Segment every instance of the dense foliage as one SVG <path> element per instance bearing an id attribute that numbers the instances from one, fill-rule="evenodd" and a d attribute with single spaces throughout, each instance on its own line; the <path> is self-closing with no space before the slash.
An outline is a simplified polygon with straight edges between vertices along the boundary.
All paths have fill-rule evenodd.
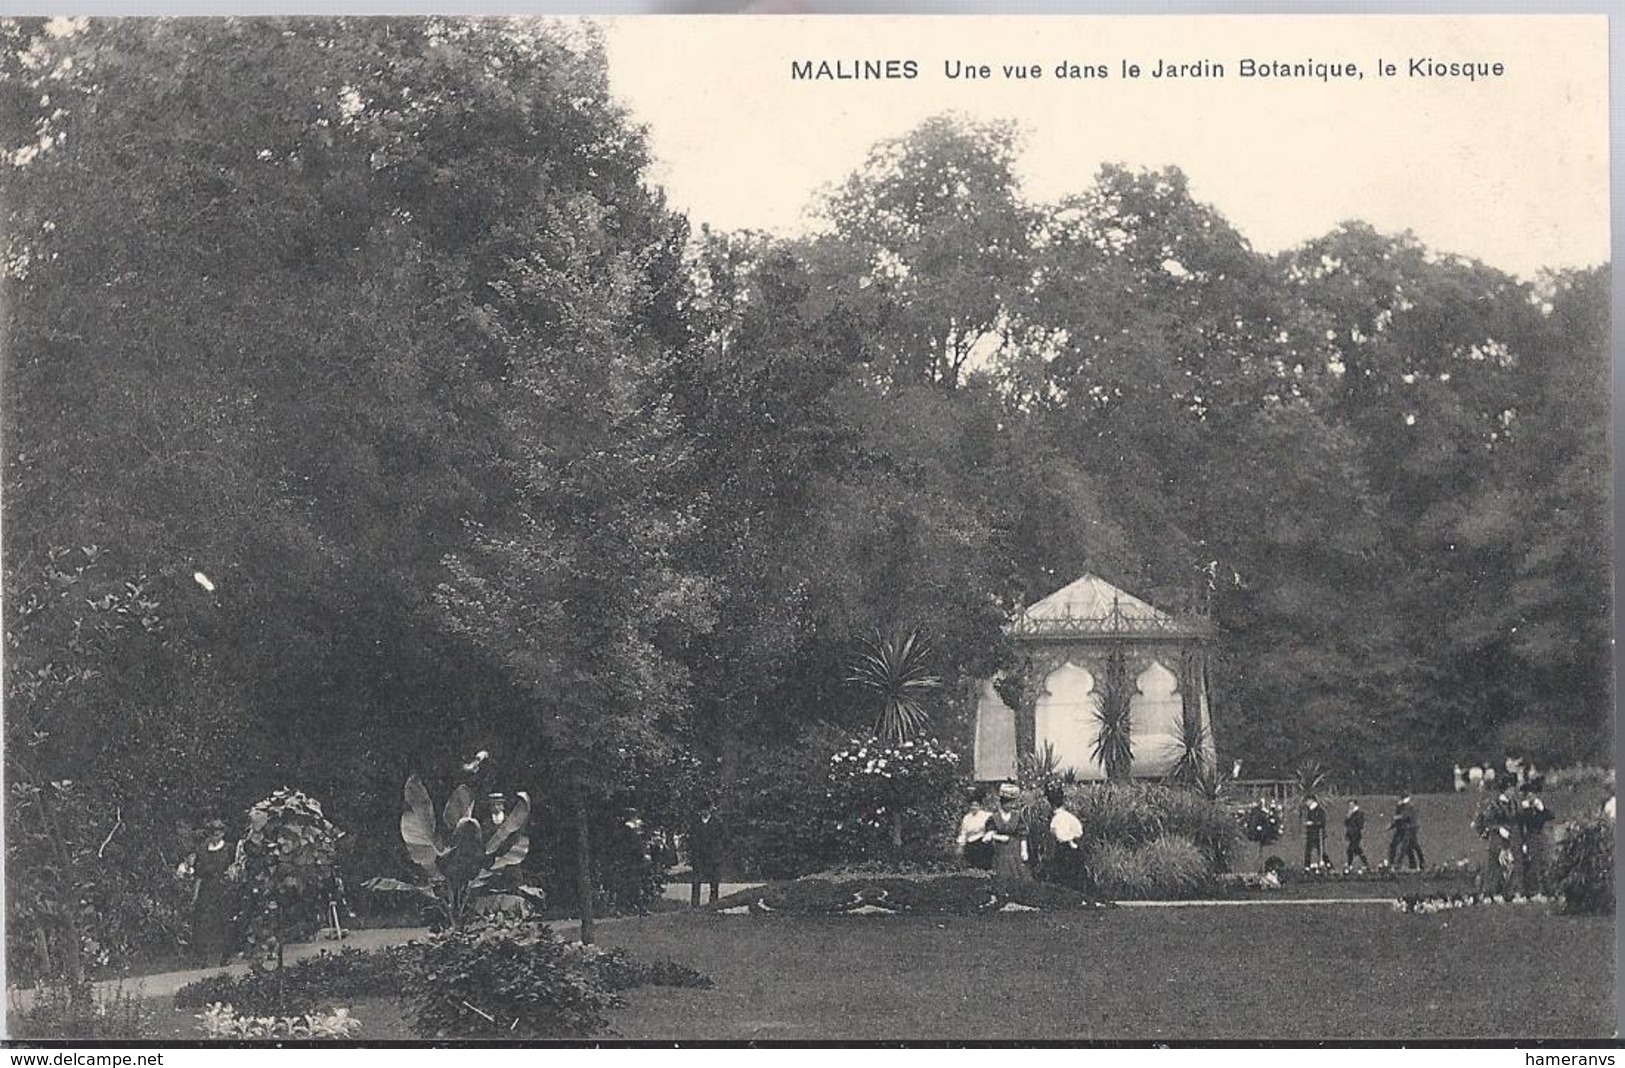
<path id="1" fill-rule="evenodd" d="M 425 1037 L 565 1038 L 591 1035 L 607 1027 L 606 1010 L 618 1003 L 615 992 L 646 983 L 687 986 L 709 986 L 705 977 L 671 961 L 641 965 L 620 951 L 561 941 L 544 924 L 501 917 L 491 917 L 433 936 L 407 956 L 404 991 L 413 1006 L 415 1032 Z"/>
<path id="2" fill-rule="evenodd" d="M 282 788 L 258 802 L 248 810 L 248 829 L 236 848 L 247 898 L 244 904 L 249 960 L 254 967 L 281 966 L 283 944 L 296 934 L 307 934 L 317 925 L 310 920 L 323 914 L 326 904 L 338 896 L 336 860 L 340 831 L 325 815 L 319 802 L 299 791 Z"/>
<path id="3" fill-rule="evenodd" d="M 1612 912 L 1615 907 L 1615 825 L 1613 820 L 1598 817 L 1575 822 L 1565 827 L 1548 873 L 1548 883 L 1562 899 L 1567 910 L 1578 913 Z"/>
<path id="4" fill-rule="evenodd" d="M 850 732 L 919 728 L 924 679 L 948 696 L 1010 664 L 1001 622 L 1086 569 L 1130 589 L 1195 592 L 1225 635 L 1213 669 L 1215 744 L 1262 776 L 1315 761 L 1370 786 L 1447 784 L 1452 755 L 1513 746 L 1543 766 L 1606 759 L 1611 737 L 1607 266 L 1523 280 L 1354 221 L 1275 256 L 1261 254 L 1176 171 L 1108 167 L 1051 204 L 1022 195 L 1018 129 L 940 117 L 878 146 L 815 207 L 825 225 L 804 239 L 691 231 L 654 188 L 644 136 L 611 96 L 603 45 L 592 32 L 528 20 L 294 18 L 0 23 L 0 201 L 4 206 L 7 895 L 9 960 L 21 969 L 79 975 L 92 942 L 126 957 L 173 937 L 173 903 L 112 899 L 173 869 L 175 823 L 240 809 L 285 782 L 323 798 L 357 844 L 349 858 L 366 876 L 407 877 L 410 860 L 392 837 L 399 784 L 422 756 L 490 750 L 508 791 L 526 789 L 549 818 L 537 851 L 553 899 L 600 900 L 621 806 L 678 830 L 701 795 L 656 813 L 663 771 L 693 761 L 751 867 L 778 875 L 842 860 L 843 840 L 811 782 L 826 769 L 795 751 L 813 722 Z M 931 661 L 898 657 L 878 707 L 847 684 L 854 640 L 915 634 Z M 1114 698 L 1102 758 L 1119 773 L 1135 739 Z M 945 699 L 930 726 L 950 746 L 966 748 L 967 718 Z M 1221 839 L 1171 827 L 1217 865 Z M 124 930 L 59 907 L 85 900 Z M 56 804 L 65 779 L 92 796 Z"/>

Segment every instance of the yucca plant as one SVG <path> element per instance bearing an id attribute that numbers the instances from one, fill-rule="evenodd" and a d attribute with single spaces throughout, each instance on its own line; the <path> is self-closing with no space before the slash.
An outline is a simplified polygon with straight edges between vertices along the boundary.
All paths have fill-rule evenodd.
<path id="1" fill-rule="evenodd" d="M 865 702 L 875 710 L 875 736 L 885 741 L 911 741 L 923 736 L 931 721 L 928 703 L 942 688 L 942 679 L 930 670 L 930 648 L 915 630 L 905 635 L 882 636 L 877 632 L 873 638 L 863 642 L 857 658 L 849 667 L 845 681 L 861 687 L 865 694 Z"/>
<path id="2" fill-rule="evenodd" d="M 429 877 L 427 886 L 388 878 L 374 878 L 363 885 L 374 891 L 410 893 L 426 901 L 451 927 L 459 927 L 469 914 L 475 898 L 490 889 L 499 871 L 518 865 L 530 851 L 527 830 L 530 806 L 527 794 L 519 792 L 517 803 L 500 825 L 487 836 L 473 812 L 474 794 L 468 785 L 457 786 L 438 817 L 429 794 L 416 773 L 407 780 L 404 791 L 405 807 L 400 822 L 401 836 L 412 861 Z"/>
<path id="3" fill-rule="evenodd" d="M 1201 785 L 1213 769 L 1208 748 L 1209 733 L 1206 726 L 1199 717 L 1186 710 L 1186 714 L 1182 717 L 1177 756 L 1168 774 L 1170 781 L 1184 785 Z"/>
<path id="4" fill-rule="evenodd" d="M 1124 780 L 1131 777 L 1134 757 L 1131 718 L 1130 713 L 1134 687 L 1124 655 L 1120 650 L 1114 650 L 1106 659 L 1094 712 L 1100 726 L 1091 756 L 1104 770 L 1108 780 Z"/>

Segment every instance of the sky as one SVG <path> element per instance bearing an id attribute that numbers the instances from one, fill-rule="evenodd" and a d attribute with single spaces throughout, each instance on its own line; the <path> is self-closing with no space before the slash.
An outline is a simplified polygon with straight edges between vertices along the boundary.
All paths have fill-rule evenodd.
<path id="1" fill-rule="evenodd" d="M 1278 251 L 1325 233 L 1342 221 L 1359 218 L 1389 232 L 1412 230 L 1433 250 L 1470 256 L 1530 279 L 1541 269 L 1589 266 L 1606 261 L 1609 247 L 1606 21 L 1603 16 L 1162 16 L 1138 17 L 702 17 L 605 20 L 612 90 L 647 129 L 656 163 L 652 177 L 695 223 L 796 234 L 810 227 L 807 208 L 821 189 L 857 168 L 870 146 L 943 112 L 1018 121 L 1025 134 L 1021 171 L 1025 195 L 1040 202 L 1085 190 L 1102 163 L 1182 168 L 1197 199 L 1215 205 L 1260 251 Z M 792 60 L 913 59 L 920 71 L 913 81 L 796 81 L 789 76 Z M 1365 75 L 1357 80 L 1240 78 L 1242 61 L 1357 63 Z M 1444 62 L 1501 62 L 1505 75 L 1481 79 L 1410 77 L 1408 60 L 1429 57 Z M 1157 61 L 1224 63 L 1227 78 L 1152 79 Z M 1053 68 L 1062 61 L 1109 66 L 1105 80 L 1057 80 Z M 945 61 L 993 66 L 989 80 L 949 80 Z M 1037 82 L 1005 79 L 1005 63 L 1042 64 Z M 1144 77 L 1120 77 L 1124 61 L 1140 63 Z M 1397 76 L 1378 77 L 1378 59 L 1396 64 Z"/>

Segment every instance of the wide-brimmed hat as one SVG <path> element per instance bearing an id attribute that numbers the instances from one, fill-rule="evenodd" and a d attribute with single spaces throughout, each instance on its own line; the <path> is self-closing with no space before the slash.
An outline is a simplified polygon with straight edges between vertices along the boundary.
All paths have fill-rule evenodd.
<path id="1" fill-rule="evenodd" d="M 1019 788 L 1016 784 L 1007 782 L 1000 785 L 998 791 L 998 797 L 1003 800 L 1011 800 L 1016 799 L 1020 796 L 1020 792 Z"/>

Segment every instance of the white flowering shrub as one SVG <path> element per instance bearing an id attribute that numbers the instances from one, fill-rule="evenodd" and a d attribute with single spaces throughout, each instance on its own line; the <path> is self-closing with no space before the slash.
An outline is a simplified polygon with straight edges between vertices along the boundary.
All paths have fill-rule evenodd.
<path id="1" fill-rule="evenodd" d="M 873 739 L 853 741 L 830 756 L 828 777 L 830 796 L 841 815 L 841 830 L 850 832 L 867 847 L 859 853 L 886 848 L 883 833 L 888 831 L 892 850 L 903 848 L 905 823 L 919 822 L 939 831 L 951 829 L 954 798 L 960 781 L 960 757 L 956 751 L 930 738 L 898 742 Z"/>

